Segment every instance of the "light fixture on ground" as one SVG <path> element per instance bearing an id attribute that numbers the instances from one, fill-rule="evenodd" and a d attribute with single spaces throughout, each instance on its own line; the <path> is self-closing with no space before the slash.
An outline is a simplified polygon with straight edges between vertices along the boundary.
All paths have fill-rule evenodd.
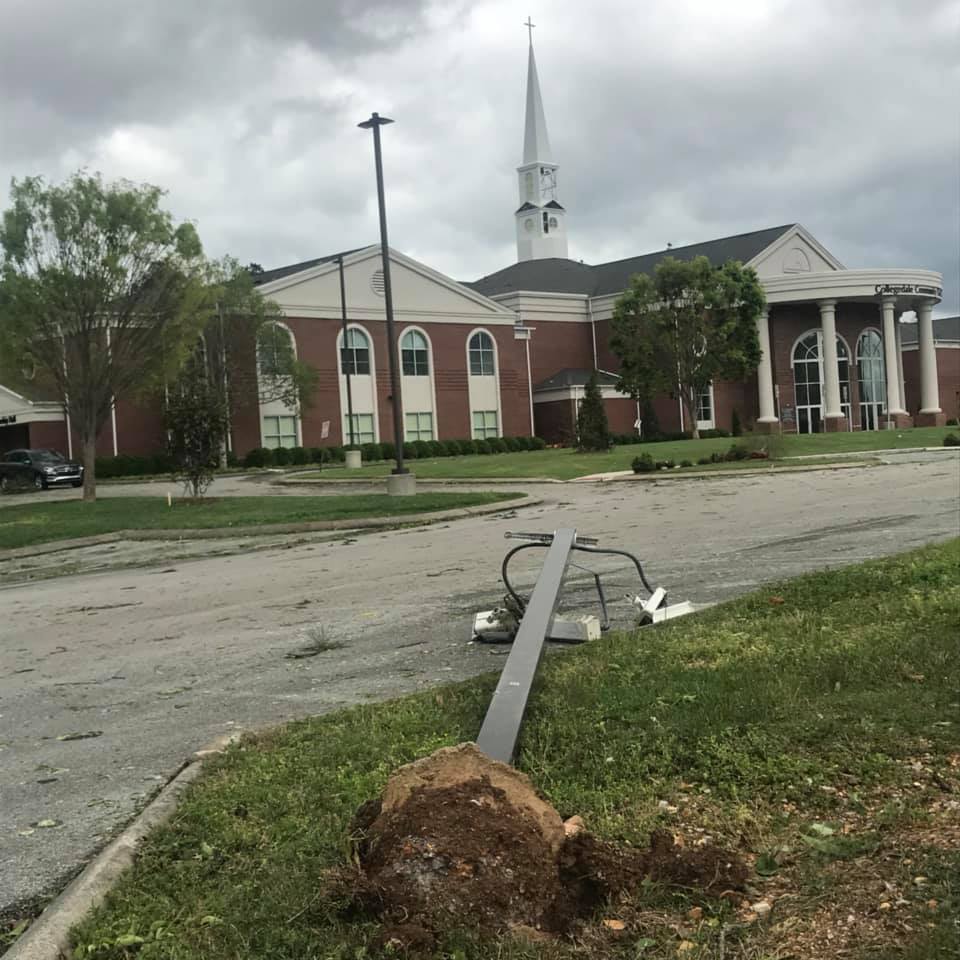
<path id="1" fill-rule="evenodd" d="M 393 495 L 413 495 L 415 491 L 415 477 L 404 467 L 403 452 L 402 399 L 398 370 L 397 345 L 394 328 L 391 278 L 386 219 L 380 135 L 380 127 L 393 122 L 373 111 L 369 120 L 359 123 L 359 127 L 372 130 L 373 134 L 381 245 L 389 365 L 391 385 L 391 400 L 393 416 L 396 465 L 387 481 L 387 493 Z"/>

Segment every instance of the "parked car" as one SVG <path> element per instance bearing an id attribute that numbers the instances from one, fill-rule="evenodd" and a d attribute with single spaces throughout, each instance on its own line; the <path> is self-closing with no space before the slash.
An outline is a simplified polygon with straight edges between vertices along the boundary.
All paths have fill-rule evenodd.
<path id="1" fill-rule="evenodd" d="M 83 482 L 83 467 L 78 463 L 66 459 L 58 452 L 46 449 L 18 449 L 7 452 L 0 461 L 0 492 L 7 492 L 17 487 L 32 487 L 38 490 L 47 489 L 51 486 L 62 486 L 68 484 L 74 487 L 80 487 Z"/>

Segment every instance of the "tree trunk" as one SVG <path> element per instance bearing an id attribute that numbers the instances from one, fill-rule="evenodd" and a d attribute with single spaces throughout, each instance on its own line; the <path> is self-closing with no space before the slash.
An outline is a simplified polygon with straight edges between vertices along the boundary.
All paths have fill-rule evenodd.
<path id="1" fill-rule="evenodd" d="M 693 391 L 684 391 L 683 396 L 684 405 L 689 420 L 692 438 L 699 439 L 699 433 L 696 416 L 697 412 L 697 405 L 694 401 Z"/>
<path id="2" fill-rule="evenodd" d="M 96 447 L 96 430 L 83 429 L 81 437 L 82 455 L 82 463 L 84 468 L 83 481 L 83 502 L 94 502 L 96 498 L 96 480 L 95 469 Z"/>

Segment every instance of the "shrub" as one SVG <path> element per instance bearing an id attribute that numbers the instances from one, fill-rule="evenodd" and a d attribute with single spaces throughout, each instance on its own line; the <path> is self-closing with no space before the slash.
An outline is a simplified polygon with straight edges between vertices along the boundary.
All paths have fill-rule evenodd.
<path id="1" fill-rule="evenodd" d="M 512 439 L 515 445 L 516 451 L 527 451 L 531 449 L 530 444 L 530 438 L 523 436 L 513 437 Z"/>
<path id="2" fill-rule="evenodd" d="M 435 440 L 427 441 L 431 457 L 441 457 L 446 456 L 446 447 L 441 441 Z"/>
<path id="3" fill-rule="evenodd" d="M 697 461 L 697 465 L 707 465 L 715 461 L 709 456 L 700 457 Z"/>
<path id="4" fill-rule="evenodd" d="M 685 459 L 680 462 L 680 467 L 686 468 L 694 466 L 693 462 L 687 459 Z"/>
<path id="5" fill-rule="evenodd" d="M 960 426 L 960 421 L 956 418 L 950 418 L 952 419 L 947 419 L 945 425 L 948 426 L 954 426 L 952 427 Z"/>
<path id="6" fill-rule="evenodd" d="M 489 443 L 486 439 L 482 439 L 473 440 L 474 449 L 477 454 L 490 454 L 492 451 Z"/>
<path id="7" fill-rule="evenodd" d="M 294 465 L 306 465 L 309 461 L 309 454 L 308 450 L 302 447 L 295 447 L 290 449 L 290 463 Z"/>
<path id="8" fill-rule="evenodd" d="M 736 444 L 732 444 L 724 458 L 728 462 L 744 460 L 750 456 L 750 450 L 745 446 Z"/>
<path id="9" fill-rule="evenodd" d="M 659 460 L 655 462 L 655 467 L 657 470 L 668 469 L 673 469 L 676 465 L 674 460 L 670 459 L 663 460 Z"/>
<path id="10" fill-rule="evenodd" d="M 546 448 L 547 444 L 543 438 L 534 436 L 529 438 L 529 450 L 542 450 Z"/>
<path id="11" fill-rule="evenodd" d="M 516 438 L 510 437 L 501 438 L 507 452 L 516 452 L 521 449 L 518 444 Z"/>
<path id="12" fill-rule="evenodd" d="M 503 438 L 495 437 L 487 439 L 487 444 L 488 444 L 492 453 L 505 453 L 508 449 Z"/>
<path id="13" fill-rule="evenodd" d="M 730 436 L 729 432 L 721 428 L 713 428 L 699 431 L 699 435 L 701 439 L 720 438 L 726 438 Z"/>
<path id="14" fill-rule="evenodd" d="M 960 436 L 952 432 L 947 434 L 946 434 L 943 440 L 943 446 L 955 447 L 960 446 Z"/>
<path id="15" fill-rule="evenodd" d="M 273 461 L 273 451 L 266 448 L 254 448 L 247 453 L 244 459 L 244 466 L 250 468 L 260 468 L 272 465 Z"/>
<path id="16" fill-rule="evenodd" d="M 310 463 L 324 463 L 324 448 L 318 447 L 311 447 L 306 448 L 308 459 Z"/>
<path id="17" fill-rule="evenodd" d="M 370 462 L 382 460 L 383 459 L 381 444 L 374 442 L 369 442 L 361 445 L 361 458 L 363 461 Z"/>
<path id="18" fill-rule="evenodd" d="M 578 450 L 591 452 L 608 450 L 611 445 L 608 420 L 600 390 L 596 370 L 593 370 L 584 389 L 584 397 L 578 410 L 576 428 Z"/>
<path id="19" fill-rule="evenodd" d="M 227 454 L 226 461 L 228 467 L 234 468 L 240 466 L 240 461 L 235 452 L 231 450 Z"/>
<path id="20" fill-rule="evenodd" d="M 731 432 L 734 437 L 738 437 L 742 435 L 742 424 L 738 410 L 734 407 L 731 417 Z"/>
<path id="21" fill-rule="evenodd" d="M 291 463 L 291 448 L 277 447 L 272 453 L 274 465 L 280 466 L 284 466 Z"/>
<path id="22" fill-rule="evenodd" d="M 445 451 L 444 456 L 456 456 L 460 455 L 461 449 L 459 441 L 455 440 L 449 440 L 445 441 L 440 441 Z"/>
<path id="23" fill-rule="evenodd" d="M 645 453 L 634 458 L 632 462 L 632 469 L 635 474 L 651 472 L 655 471 L 657 467 L 652 457 L 649 454 Z"/>
<path id="24" fill-rule="evenodd" d="M 381 458 L 385 460 L 393 460 L 396 456 L 396 447 L 394 443 L 389 441 L 384 441 L 380 443 Z"/>
<path id="25" fill-rule="evenodd" d="M 403 455 L 406 460 L 410 460 L 417 459 L 418 454 L 416 448 L 412 442 L 404 442 L 403 447 Z"/>
<path id="26" fill-rule="evenodd" d="M 346 458 L 346 447 L 335 445 L 325 448 L 329 452 L 330 460 L 333 462 L 344 463 Z"/>
<path id="27" fill-rule="evenodd" d="M 412 445 L 416 451 L 416 457 L 419 459 L 425 459 L 431 457 L 431 449 L 428 441 L 420 440 L 412 441 Z"/>
<path id="28" fill-rule="evenodd" d="M 477 453 L 476 444 L 474 440 L 469 439 L 458 441 L 461 454 L 468 455 L 472 455 Z"/>

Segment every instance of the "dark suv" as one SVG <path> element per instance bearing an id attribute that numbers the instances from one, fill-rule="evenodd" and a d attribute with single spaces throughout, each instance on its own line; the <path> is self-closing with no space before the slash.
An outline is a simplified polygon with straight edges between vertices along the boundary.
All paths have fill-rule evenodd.
<path id="1" fill-rule="evenodd" d="M 62 455 L 54 451 L 45 449 L 20 449 L 7 452 L 0 461 L 0 492 L 7 492 L 16 487 L 32 487 L 39 490 L 54 486 L 69 484 L 74 487 L 80 487 L 83 482 L 83 467 L 78 463 L 66 460 Z"/>

